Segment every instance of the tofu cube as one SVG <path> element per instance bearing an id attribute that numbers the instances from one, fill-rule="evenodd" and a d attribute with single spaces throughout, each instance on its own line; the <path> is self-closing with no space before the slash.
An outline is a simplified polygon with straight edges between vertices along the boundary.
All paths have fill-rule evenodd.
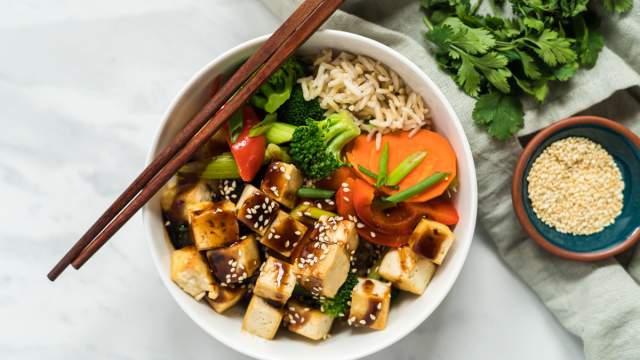
<path id="1" fill-rule="evenodd" d="M 308 228 L 301 222 L 295 219 L 284 211 L 279 211 L 277 216 L 265 234 L 260 238 L 260 242 L 264 245 L 276 251 L 285 257 L 289 257 L 293 249 L 304 236 Z"/>
<path id="2" fill-rule="evenodd" d="M 296 284 L 296 278 L 291 265 L 273 257 L 269 257 L 262 266 L 253 290 L 254 294 L 277 303 L 283 305 L 288 301 L 292 294 Z"/>
<path id="3" fill-rule="evenodd" d="M 204 181 L 199 181 L 194 184 L 180 184 L 176 181 L 171 181 L 165 188 L 161 197 L 161 201 L 162 207 L 165 212 L 170 214 L 174 221 L 188 221 L 191 207 L 202 202 L 211 201 L 214 191 L 212 182 Z"/>
<path id="4" fill-rule="evenodd" d="M 270 197 L 286 207 L 290 209 L 294 207 L 297 201 L 297 191 L 302 186 L 303 180 L 303 174 L 294 165 L 282 162 L 274 162 L 269 165 L 261 184 L 261 190 Z"/>
<path id="5" fill-rule="evenodd" d="M 218 313 L 222 313 L 232 307 L 240 301 L 247 292 L 246 286 L 229 287 L 219 286 L 219 292 L 218 296 L 214 299 L 209 298 L 205 298 L 211 307 Z"/>
<path id="6" fill-rule="evenodd" d="M 239 240 L 239 226 L 236 218 L 235 207 L 233 203 L 227 200 L 215 202 L 208 201 L 196 204 L 190 207 L 189 216 L 189 221 L 194 243 L 199 250 L 206 250 L 226 246 Z"/>
<path id="7" fill-rule="evenodd" d="M 193 246 L 187 246 L 173 252 L 171 258 L 171 279 L 182 289 L 197 300 L 201 300 L 206 295 L 211 298 L 216 298 L 218 295 L 218 287 L 211 274 L 210 270 L 199 251 Z"/>
<path id="8" fill-rule="evenodd" d="M 340 287 L 346 279 L 350 268 L 350 258 L 357 248 L 358 242 L 355 224 L 347 220 L 337 220 L 332 217 L 319 222 L 313 230 L 296 251 L 294 258 L 294 270 L 301 286 L 316 295 L 334 297 Z"/>
<path id="9" fill-rule="evenodd" d="M 238 242 L 226 248 L 217 248 L 206 252 L 207 259 L 212 269 L 214 275 L 220 283 L 227 285 L 238 284 L 243 282 L 254 274 L 261 262 L 258 246 L 254 235 L 249 235 L 244 237 Z"/>
<path id="10" fill-rule="evenodd" d="M 313 340 L 320 340 L 326 338 L 331 328 L 334 318 L 316 309 L 310 308 L 300 303 L 294 301 L 290 301 L 285 308 L 284 321 L 289 331 L 293 332 Z"/>
<path id="11" fill-rule="evenodd" d="M 437 267 L 432 261 L 423 257 L 417 255 L 407 246 L 397 248 L 393 248 L 388 251 L 383 258 L 379 267 L 378 272 L 384 279 L 393 283 L 393 285 L 399 289 L 420 295 L 424 292 L 435 272 Z"/>
<path id="12" fill-rule="evenodd" d="M 267 339 L 273 339 L 279 327 L 283 317 L 283 310 L 280 308 L 272 305 L 257 295 L 254 295 L 251 299 L 244 315 L 242 329 L 251 334 Z"/>
<path id="13" fill-rule="evenodd" d="M 441 265 L 446 255 L 453 243 L 455 237 L 448 226 L 432 220 L 422 219 L 415 228 L 409 240 L 409 245 L 415 253 L 429 259 L 437 265 Z"/>
<path id="14" fill-rule="evenodd" d="M 277 216 L 279 208 L 279 204 L 271 199 L 260 190 L 251 185 L 246 185 L 236 206 L 237 218 L 248 227 L 259 234 L 263 236 L 269 226 Z"/>
<path id="15" fill-rule="evenodd" d="M 358 283 L 354 288 L 352 292 L 351 306 L 348 321 L 348 325 L 368 327 L 372 329 L 380 330 L 385 328 L 387 320 L 390 305 L 391 289 L 391 284 L 380 281 L 366 278 L 359 278 Z"/>

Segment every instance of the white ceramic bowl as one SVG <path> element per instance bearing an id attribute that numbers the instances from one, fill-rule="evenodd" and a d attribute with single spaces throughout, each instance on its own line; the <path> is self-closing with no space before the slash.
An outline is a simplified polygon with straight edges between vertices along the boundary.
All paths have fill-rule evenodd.
<path id="1" fill-rule="evenodd" d="M 260 359 L 331 360 L 360 358 L 389 346 L 409 333 L 422 323 L 436 308 L 448 293 L 459 274 L 467 255 L 471 243 L 476 220 L 477 198 L 475 168 L 469 145 L 459 121 L 450 104 L 437 87 L 420 69 L 407 59 L 387 46 L 362 36 L 340 31 L 324 30 L 311 37 L 300 50 L 301 54 L 317 52 L 327 47 L 365 55 L 382 62 L 398 73 L 410 87 L 423 96 L 431 110 L 436 129 L 449 139 L 457 155 L 460 185 L 455 202 L 460 215 L 460 221 L 455 230 L 456 240 L 445 262 L 439 269 L 424 294 L 418 297 L 404 294 L 393 304 L 386 329 L 382 331 L 374 331 L 343 329 L 326 341 L 311 342 L 281 330 L 276 339 L 269 341 L 241 332 L 242 309 L 223 315 L 216 314 L 204 301 L 198 302 L 178 288 L 170 279 L 170 257 L 172 247 L 164 230 L 158 196 L 145 206 L 143 216 L 153 259 L 163 282 L 180 307 L 205 331 L 226 345 L 242 353 Z M 217 57 L 194 76 L 179 94 L 169 108 L 157 132 L 148 155 L 147 163 L 171 139 L 208 99 L 210 92 L 210 84 L 217 74 L 228 72 L 254 52 L 268 37 L 263 36 L 242 44 Z"/>

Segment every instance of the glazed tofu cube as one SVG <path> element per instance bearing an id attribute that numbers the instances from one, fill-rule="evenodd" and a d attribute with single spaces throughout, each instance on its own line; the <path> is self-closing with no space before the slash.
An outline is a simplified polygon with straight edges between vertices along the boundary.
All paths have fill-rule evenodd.
<path id="1" fill-rule="evenodd" d="M 270 304 L 259 296 L 254 295 L 251 299 L 244 315 L 242 329 L 247 332 L 266 339 L 273 339 L 280 325 L 283 315 L 283 310 Z"/>
<path id="2" fill-rule="evenodd" d="M 295 219 L 284 211 L 279 211 L 277 216 L 265 234 L 260 238 L 260 242 L 264 245 L 276 251 L 285 257 L 289 257 L 293 249 L 304 236 L 308 228 L 301 222 Z"/>
<path id="3" fill-rule="evenodd" d="M 407 246 L 396 248 L 392 248 L 385 254 L 379 267 L 378 273 L 386 280 L 392 282 L 394 286 L 402 290 L 421 295 L 425 290 L 436 270 L 436 265 L 428 259 L 417 255 Z"/>
<path id="4" fill-rule="evenodd" d="M 161 204 L 164 211 L 171 214 L 171 218 L 176 221 L 182 220 L 186 222 L 189 217 L 189 212 L 192 206 L 207 201 L 211 201 L 214 191 L 212 182 L 204 181 L 199 181 L 194 184 L 189 184 L 179 185 L 177 181 L 172 180 L 165 187 L 161 196 Z"/>
<path id="5" fill-rule="evenodd" d="M 453 242 L 455 237 L 448 226 L 432 220 L 422 219 L 415 228 L 409 240 L 409 245 L 415 253 L 429 259 L 435 264 L 440 265 L 443 261 Z"/>
<path id="6" fill-rule="evenodd" d="M 277 216 L 279 208 L 279 204 L 271 199 L 260 190 L 251 185 L 246 185 L 236 206 L 237 218 L 248 227 L 263 236 L 269 226 Z"/>
<path id="7" fill-rule="evenodd" d="M 348 325 L 359 326 L 364 326 L 373 329 L 380 330 L 385 328 L 389 310 L 391 293 L 391 284 L 380 281 L 366 278 L 359 278 L 358 284 L 353 288 L 352 295 L 351 306 L 348 321 Z"/>
<path id="8" fill-rule="evenodd" d="M 262 266 L 253 290 L 254 294 L 271 301 L 283 305 L 288 301 L 292 294 L 296 284 L 296 279 L 290 264 L 276 259 L 270 256 Z"/>
<path id="9" fill-rule="evenodd" d="M 235 212 L 235 207 L 233 203 L 227 200 L 215 202 L 202 202 L 191 206 L 189 213 L 189 221 L 194 242 L 199 251 L 206 250 L 226 246 L 239 240 L 239 227 Z"/>
<path id="10" fill-rule="evenodd" d="M 232 307 L 240 301 L 247 292 L 246 286 L 230 287 L 223 287 L 219 287 L 219 292 L 218 296 L 214 299 L 209 298 L 205 298 L 211 307 L 218 313 L 222 313 Z"/>
<path id="11" fill-rule="evenodd" d="M 333 297 L 346 279 L 349 271 L 351 257 L 358 245 L 358 239 L 354 222 L 346 220 L 335 220 L 335 218 L 330 218 L 316 223 L 317 226 L 305 240 L 296 254 L 294 261 L 294 270 L 301 286 L 314 294 Z"/>
<path id="12" fill-rule="evenodd" d="M 182 289 L 197 300 L 201 300 L 206 295 L 211 298 L 216 298 L 218 295 L 218 287 L 211 274 L 210 270 L 199 251 L 193 246 L 188 246 L 172 252 L 171 263 L 171 279 Z"/>
<path id="13" fill-rule="evenodd" d="M 269 165 L 261 184 L 261 190 L 270 197 L 291 210 L 297 202 L 297 191 L 302 186 L 303 180 L 303 174 L 294 165 L 282 162 L 274 162 Z"/>
<path id="14" fill-rule="evenodd" d="M 310 308 L 304 305 L 294 301 L 290 301 L 285 308 L 284 322 L 290 331 L 313 340 L 320 340 L 326 338 L 331 328 L 334 318 L 316 309 Z"/>
<path id="15" fill-rule="evenodd" d="M 254 235 L 243 236 L 240 241 L 226 248 L 219 248 L 207 251 L 206 255 L 214 275 L 223 286 L 242 283 L 248 278 L 251 277 L 258 268 L 261 262 L 258 246 Z"/>

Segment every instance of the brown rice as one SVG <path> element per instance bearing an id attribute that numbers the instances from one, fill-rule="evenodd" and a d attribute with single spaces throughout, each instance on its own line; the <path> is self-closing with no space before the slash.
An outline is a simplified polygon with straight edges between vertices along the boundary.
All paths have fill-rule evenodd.
<path id="1" fill-rule="evenodd" d="M 362 129 L 368 133 L 370 140 L 376 135 L 376 142 L 379 148 L 381 134 L 399 130 L 416 132 L 421 128 L 431 128 L 429 110 L 422 97 L 409 88 L 397 74 L 379 62 L 365 56 L 341 52 L 336 57 L 331 49 L 324 49 L 313 61 L 315 75 L 299 79 L 306 100 L 319 98 L 321 107 L 331 112 L 336 112 L 340 110 L 347 110 L 351 112 Z"/>

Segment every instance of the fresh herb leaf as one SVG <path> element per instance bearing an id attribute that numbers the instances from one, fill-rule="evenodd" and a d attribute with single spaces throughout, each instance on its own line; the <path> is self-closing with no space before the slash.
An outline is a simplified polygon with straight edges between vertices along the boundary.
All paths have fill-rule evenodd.
<path id="1" fill-rule="evenodd" d="M 473 119 L 476 124 L 483 126 L 487 129 L 489 134 L 499 140 L 506 140 L 523 127 L 523 119 L 524 115 L 521 102 L 514 96 L 502 94 L 498 92 L 492 92 L 479 97 L 472 114 Z"/>
<path id="2" fill-rule="evenodd" d="M 545 100 L 554 81 L 566 81 L 573 77 L 581 67 L 590 68 L 594 66 L 604 45 L 604 38 L 598 29 L 600 21 L 599 15 L 588 9 L 597 0 L 510 0 L 490 1 L 491 15 L 480 14 L 479 5 L 483 0 L 476 0 L 472 6 L 469 0 L 422 0 L 421 5 L 425 13 L 424 22 L 427 27 L 426 39 L 435 46 L 434 55 L 439 67 L 451 75 L 460 88 L 471 96 L 479 98 L 473 116 L 476 123 L 485 127 L 494 138 L 506 139 L 515 134 L 523 125 L 524 118 L 520 96 L 531 96 L 541 103 Z M 629 10 L 634 3 L 630 0 L 603 0 L 605 8 L 612 12 L 621 13 Z"/>
<path id="3" fill-rule="evenodd" d="M 545 29 L 537 39 L 528 39 L 536 45 L 533 49 L 543 60 L 547 64 L 551 66 L 555 66 L 558 64 L 564 64 L 576 60 L 577 56 L 575 52 L 571 47 L 574 41 L 574 40 L 562 37 L 559 36 L 558 32 L 549 29 Z"/>
<path id="4" fill-rule="evenodd" d="M 560 81 L 566 81 L 573 77 L 577 71 L 579 66 L 576 62 L 571 63 L 565 64 L 557 68 L 553 71 L 554 78 Z"/>

